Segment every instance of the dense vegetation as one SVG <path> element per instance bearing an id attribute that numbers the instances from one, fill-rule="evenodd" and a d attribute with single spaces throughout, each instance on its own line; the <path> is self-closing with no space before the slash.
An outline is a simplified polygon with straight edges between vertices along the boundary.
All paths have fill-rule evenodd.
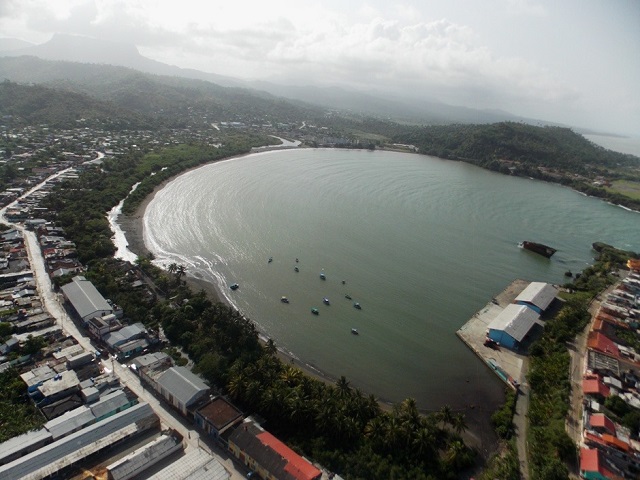
<path id="1" fill-rule="evenodd" d="M 620 204 L 640 211 L 640 199 L 596 183 L 597 179 L 632 181 L 632 185 L 640 184 L 640 159 L 634 156 L 610 151 L 594 144 L 570 129 L 557 127 L 539 127 L 521 123 L 503 122 L 494 124 L 476 125 L 451 125 L 408 128 L 393 135 L 394 142 L 416 145 L 421 152 L 447 159 L 460 160 L 506 174 L 529 177 L 564 184 L 591 196 L 602 198 L 614 204 Z"/>
<path id="2" fill-rule="evenodd" d="M 44 423 L 45 419 L 35 407 L 27 398 L 27 388 L 25 384 L 13 368 L 4 372 L 0 373 L 0 443 L 27 431 L 41 427 Z"/>
<path id="3" fill-rule="evenodd" d="M 46 124 L 52 127 L 66 128 L 99 127 L 112 130 L 135 129 L 152 129 L 160 126 L 160 122 L 153 118 L 82 94 L 58 90 L 37 85 L 27 86 L 3 80 L 0 84 L 0 117 L 12 117 L 12 124 L 18 126 Z"/>
<path id="4" fill-rule="evenodd" d="M 605 287 L 617 281 L 617 277 L 611 273 L 623 267 L 629 257 L 636 256 L 631 252 L 624 252 L 603 244 L 593 244 L 599 252 L 595 264 L 584 271 L 572 287 L 575 291 L 566 301 L 556 317 L 547 321 L 542 337 L 531 346 L 530 369 L 528 377 L 531 390 L 529 410 L 529 436 L 531 479 L 536 480 L 557 480 L 569 478 L 566 464 L 574 464 L 576 457 L 576 446 L 566 432 L 565 423 L 568 410 L 571 387 L 569 374 L 570 368 L 570 358 L 567 346 L 588 323 L 591 317 L 588 309 L 591 299 Z"/>
<path id="5" fill-rule="evenodd" d="M 165 271 L 153 266 L 149 258 L 139 258 L 138 266 L 154 288 L 156 296 L 145 300 L 128 286 L 125 277 L 131 267 L 110 258 L 111 252 L 106 246 L 106 231 L 97 239 L 98 221 L 129 189 L 133 180 L 148 178 L 150 171 L 160 172 L 164 166 L 185 167 L 184 159 L 198 153 L 201 159 L 211 152 L 191 146 L 106 162 L 104 175 L 88 173 L 58 189 L 51 197 L 50 204 L 58 213 L 58 218 L 90 267 L 87 275 L 104 295 L 120 304 L 131 321 L 142 321 L 152 328 L 161 326 L 172 344 L 180 346 L 195 361 L 197 370 L 217 388 L 228 395 L 247 412 L 257 413 L 267 420 L 268 429 L 305 453 L 348 478 L 391 478 L 434 479 L 455 478 L 458 472 L 474 462 L 474 453 L 461 441 L 460 434 L 466 428 L 463 416 L 445 407 L 438 414 L 420 415 L 413 399 L 407 399 L 387 413 L 381 410 L 375 398 L 352 388 L 343 376 L 334 386 L 306 376 L 296 367 L 279 361 L 273 341 L 261 346 L 254 324 L 226 305 L 211 303 L 203 292 L 194 293 L 183 283 L 184 267 Z M 77 221 L 72 218 L 80 211 L 83 216 Z"/>

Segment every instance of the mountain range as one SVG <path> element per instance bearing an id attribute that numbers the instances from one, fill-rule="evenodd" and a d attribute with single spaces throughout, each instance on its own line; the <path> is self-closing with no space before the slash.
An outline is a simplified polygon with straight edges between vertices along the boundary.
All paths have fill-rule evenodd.
<path id="1" fill-rule="evenodd" d="M 169 65 L 140 55 L 136 45 L 65 34 L 55 34 L 50 40 L 42 44 L 31 44 L 16 39 L 0 38 L 0 57 L 36 57 L 44 60 L 120 66 L 155 75 L 205 81 L 223 87 L 244 89 L 246 94 L 264 98 L 265 94 L 328 109 L 354 114 L 367 115 L 409 124 L 490 123 L 504 121 L 515 121 L 534 124 L 553 124 L 533 119 L 522 118 L 504 111 L 475 109 L 450 105 L 436 101 L 395 98 L 339 87 L 323 87 L 284 85 L 263 81 L 251 81 Z M 19 82 L 50 83 L 63 81 L 54 75 L 44 76 L 40 67 L 40 80 L 36 74 L 29 80 L 27 72 L 16 72 L 7 67 L 6 60 L 0 73 L 0 78 Z"/>

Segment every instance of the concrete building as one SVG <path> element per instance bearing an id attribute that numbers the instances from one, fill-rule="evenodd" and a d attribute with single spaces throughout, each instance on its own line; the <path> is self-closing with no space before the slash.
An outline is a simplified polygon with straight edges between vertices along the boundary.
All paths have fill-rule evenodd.
<path id="1" fill-rule="evenodd" d="M 225 438 L 221 436 L 225 431 L 242 422 L 243 418 L 242 412 L 222 397 L 217 397 L 200 408 L 195 413 L 195 423 L 209 435 L 227 447 L 228 445 Z"/>
<path id="2" fill-rule="evenodd" d="M 487 336 L 501 345 L 511 349 L 516 349 L 520 344 L 539 318 L 537 313 L 530 308 L 523 305 L 510 304 L 492 321 L 488 325 Z"/>
<path id="3" fill-rule="evenodd" d="M 140 356 L 133 360 L 130 367 L 139 374 L 144 370 L 156 370 L 158 369 L 163 370 L 172 366 L 173 363 L 171 357 L 167 354 L 163 352 L 154 352 Z"/>
<path id="4" fill-rule="evenodd" d="M 550 284 L 542 282 L 531 282 L 516 298 L 513 302 L 519 305 L 524 305 L 534 310 L 539 315 L 546 311 L 558 294 L 558 289 L 554 286 Z"/>
<path id="5" fill-rule="evenodd" d="M 250 469 L 258 474 L 260 478 L 284 480 L 317 480 L 321 478 L 322 472 L 307 460 L 296 453 L 271 434 L 260 427 L 252 421 L 247 420 L 235 428 L 228 438 L 229 450 L 232 454 Z"/>
<path id="6" fill-rule="evenodd" d="M 65 297 L 71 304 L 84 323 L 96 316 L 101 317 L 113 313 L 112 307 L 97 290 L 94 285 L 83 276 L 75 276 L 72 282 L 61 287 Z"/>

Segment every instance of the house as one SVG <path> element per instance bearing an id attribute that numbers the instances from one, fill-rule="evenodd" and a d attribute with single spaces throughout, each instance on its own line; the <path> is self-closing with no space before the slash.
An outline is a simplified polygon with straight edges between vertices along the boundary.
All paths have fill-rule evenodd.
<path id="1" fill-rule="evenodd" d="M 208 434 L 228 448 L 226 441 L 221 435 L 226 431 L 236 425 L 242 422 L 243 418 L 242 412 L 222 397 L 217 397 L 198 409 L 195 413 L 195 423 Z"/>
<path id="2" fill-rule="evenodd" d="M 510 349 L 516 349 L 521 343 L 539 318 L 537 313 L 529 307 L 522 305 L 510 304 L 493 320 L 489 323 L 488 327 L 487 336 L 496 342 L 500 345 Z"/>
<path id="3" fill-rule="evenodd" d="M 598 375 L 585 375 L 583 378 L 583 382 L 582 386 L 584 395 L 587 396 L 589 395 L 597 398 L 602 401 L 610 395 L 610 389 L 603 383 Z"/>
<path id="4" fill-rule="evenodd" d="M 153 352 L 148 354 L 137 357 L 131 364 L 131 368 L 138 374 L 145 370 L 164 370 L 172 366 L 172 360 L 170 356 L 163 352 Z"/>
<path id="5" fill-rule="evenodd" d="M 589 480 L 621 480 L 624 478 L 615 474 L 607 469 L 602 455 L 598 449 L 581 448 L 580 453 L 580 477 Z"/>
<path id="6" fill-rule="evenodd" d="M 94 317 L 88 320 L 85 325 L 88 330 L 90 335 L 97 339 L 101 339 L 105 335 L 111 332 L 122 328 L 122 325 L 114 314 L 107 314 L 109 315 Z"/>
<path id="7" fill-rule="evenodd" d="M 550 284 L 542 282 L 532 282 L 515 298 L 514 303 L 520 305 L 524 305 L 534 310 L 539 315 L 546 311 L 558 294 L 558 289 L 554 286 Z"/>
<path id="8" fill-rule="evenodd" d="M 133 340 L 141 339 L 145 337 L 147 331 L 143 324 L 139 322 L 126 326 L 118 330 L 110 332 L 104 335 L 102 339 L 110 348 L 114 349 L 120 345 L 124 344 Z"/>
<path id="9" fill-rule="evenodd" d="M 593 414 L 589 417 L 589 424 L 592 429 L 600 433 L 607 433 L 613 435 L 615 435 L 616 430 L 615 425 L 607 416 L 601 413 Z"/>
<path id="10" fill-rule="evenodd" d="M 250 420 L 245 420 L 242 424 L 236 427 L 231 433 L 228 438 L 229 451 L 247 467 L 258 474 L 260 478 L 284 480 L 317 480 L 321 478 L 322 472 L 307 460 L 296 453 L 275 437 Z"/>

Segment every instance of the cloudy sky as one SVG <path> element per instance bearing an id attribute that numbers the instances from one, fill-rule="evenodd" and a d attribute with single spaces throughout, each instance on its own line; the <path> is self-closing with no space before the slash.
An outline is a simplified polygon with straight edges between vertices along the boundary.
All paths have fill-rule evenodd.
<path id="1" fill-rule="evenodd" d="M 640 0 L 272 0 L 268 1 L 226 0 L 0 0 L 0 35 L 43 44 L 57 31 L 134 43 L 146 57 L 180 66 L 247 79 L 266 79 L 293 84 L 340 85 L 370 91 L 419 96 L 456 105 L 505 110 L 515 114 L 610 132 L 640 134 Z"/>

